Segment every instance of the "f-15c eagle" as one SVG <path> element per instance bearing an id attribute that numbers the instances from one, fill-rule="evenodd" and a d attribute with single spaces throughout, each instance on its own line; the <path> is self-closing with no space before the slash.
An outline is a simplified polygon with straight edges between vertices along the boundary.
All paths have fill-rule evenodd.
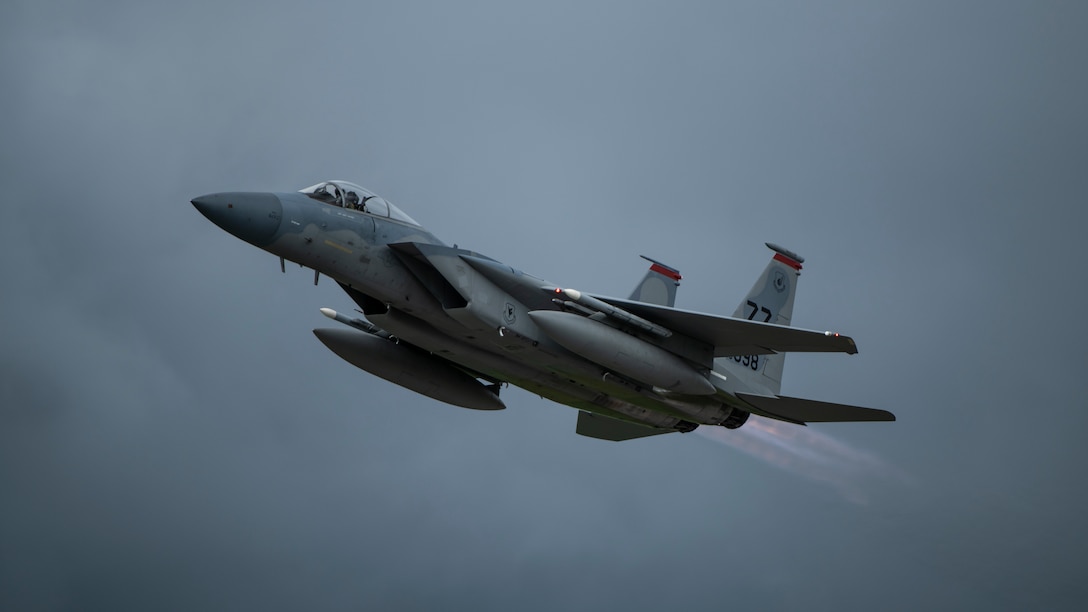
<path id="1" fill-rule="evenodd" d="M 731 317 L 675 309 L 679 271 L 653 259 L 647 273 L 628 300 L 595 295 L 550 283 L 475 252 L 448 246 L 391 203 L 362 187 L 343 181 L 326 181 L 294 193 L 229 192 L 196 197 L 191 203 L 212 222 L 237 237 L 280 258 L 300 264 L 335 280 L 358 306 L 364 318 L 353 318 L 324 307 L 320 312 L 346 325 L 342 328 L 313 330 L 318 339 L 346 361 L 375 375 L 442 402 L 483 411 L 505 408 L 498 392 L 506 382 L 579 410 L 576 433 L 606 440 L 624 440 L 714 425 L 734 429 L 742 426 L 752 414 L 797 424 L 839 421 L 894 421 L 891 412 L 779 395 L 785 352 L 857 352 L 854 340 L 841 334 L 790 328 L 796 285 L 804 258 L 769 242 L 773 257 Z"/>

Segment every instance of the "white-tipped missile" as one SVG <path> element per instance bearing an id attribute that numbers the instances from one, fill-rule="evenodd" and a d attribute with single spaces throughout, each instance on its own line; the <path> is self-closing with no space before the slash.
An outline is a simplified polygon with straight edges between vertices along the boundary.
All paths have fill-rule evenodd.
<path id="1" fill-rule="evenodd" d="M 375 334 L 384 337 L 388 337 L 388 334 L 384 332 L 379 328 L 362 319 L 348 317 L 330 308 L 323 308 L 319 311 L 325 316 L 336 321 L 368 333 Z"/>
<path id="2" fill-rule="evenodd" d="M 567 297 L 573 302 L 587 308 L 597 311 L 622 322 L 663 338 L 668 338 L 673 335 L 671 331 L 661 326 L 646 320 L 631 313 L 574 289 L 557 289 L 556 293 L 561 293 Z"/>
<path id="3" fill-rule="evenodd" d="M 709 380 L 692 366 L 671 352 L 601 322 L 572 313 L 549 310 L 529 311 L 529 317 L 556 342 L 572 352 L 604 367 L 625 375 L 639 382 L 678 393 L 694 395 L 713 395 L 717 390 Z"/>
<path id="4" fill-rule="evenodd" d="M 504 409 L 505 405 L 499 397 L 474 378 L 445 360 L 405 344 L 400 344 L 375 335 L 337 328 L 339 329 L 314 329 L 314 335 L 336 354 L 353 365 L 388 381 L 440 401 L 462 407 L 481 410 L 495 410 Z"/>

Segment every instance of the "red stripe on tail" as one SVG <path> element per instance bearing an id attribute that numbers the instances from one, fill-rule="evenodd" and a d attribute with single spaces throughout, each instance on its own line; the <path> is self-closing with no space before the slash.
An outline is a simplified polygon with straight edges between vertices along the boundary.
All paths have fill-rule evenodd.
<path id="1" fill-rule="evenodd" d="M 802 264 L 780 253 L 776 253 L 773 259 L 789 266 L 798 271 L 802 269 Z"/>
<path id="2" fill-rule="evenodd" d="M 679 272 L 656 263 L 652 263 L 650 270 L 678 282 L 682 278 Z"/>

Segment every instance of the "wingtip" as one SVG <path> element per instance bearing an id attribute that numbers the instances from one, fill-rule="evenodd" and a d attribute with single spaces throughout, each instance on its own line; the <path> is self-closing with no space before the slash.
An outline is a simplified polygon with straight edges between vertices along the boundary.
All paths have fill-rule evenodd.
<path id="1" fill-rule="evenodd" d="M 829 331 L 824 331 L 824 336 L 840 341 L 845 344 L 845 348 L 844 352 L 851 355 L 857 354 L 858 351 L 856 343 L 852 337 Z"/>

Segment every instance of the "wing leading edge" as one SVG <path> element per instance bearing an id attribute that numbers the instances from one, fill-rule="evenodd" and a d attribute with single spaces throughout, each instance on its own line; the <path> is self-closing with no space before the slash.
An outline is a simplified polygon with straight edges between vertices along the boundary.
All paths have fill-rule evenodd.
<path id="1" fill-rule="evenodd" d="M 822 331 L 808 330 L 756 321 L 689 311 L 635 301 L 596 296 L 607 303 L 630 312 L 673 331 L 714 346 L 714 357 L 726 357 L 787 352 L 841 352 L 849 354 L 857 353 L 856 343 L 848 336 Z"/>

